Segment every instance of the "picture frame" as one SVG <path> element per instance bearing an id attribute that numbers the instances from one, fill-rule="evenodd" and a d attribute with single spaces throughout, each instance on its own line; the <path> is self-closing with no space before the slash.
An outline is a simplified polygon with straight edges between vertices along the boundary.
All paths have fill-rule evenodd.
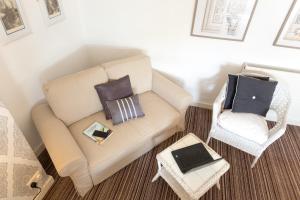
<path id="1" fill-rule="evenodd" d="M 6 44 L 13 41 L 25 36 L 31 33 L 31 29 L 30 28 L 22 6 L 20 0 L 0 0 L 0 24 L 1 22 L 0 29 L 0 40 L 1 44 Z"/>
<path id="2" fill-rule="evenodd" d="M 258 0 L 197 0 L 195 7 L 193 21 L 191 34 L 192 36 L 226 40 L 239 41 L 244 41 L 251 21 L 255 11 Z"/>
<path id="3" fill-rule="evenodd" d="M 296 0 L 294 0 L 291 5 L 289 10 L 281 26 L 275 39 L 273 44 L 274 46 L 290 48 L 300 49 L 300 1 Z"/>
<path id="4" fill-rule="evenodd" d="M 37 0 L 40 2 L 40 6 L 42 14 L 46 24 L 49 26 L 53 25 L 65 19 L 65 15 L 63 7 L 62 0 Z"/>

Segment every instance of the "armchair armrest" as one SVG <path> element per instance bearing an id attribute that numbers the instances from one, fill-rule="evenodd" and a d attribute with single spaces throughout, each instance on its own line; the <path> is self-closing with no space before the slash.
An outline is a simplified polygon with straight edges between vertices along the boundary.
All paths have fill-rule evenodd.
<path id="1" fill-rule="evenodd" d="M 275 125 L 272 129 L 269 130 L 269 136 L 268 140 L 264 143 L 264 147 L 266 148 L 271 144 L 281 137 L 285 132 L 287 127 L 288 114 L 290 107 L 290 101 L 291 101 L 289 92 L 285 85 L 283 83 L 279 82 L 273 96 L 273 99 L 270 108 L 270 110 L 272 110 L 276 113 L 277 117 L 277 121 Z"/>
<path id="2" fill-rule="evenodd" d="M 276 124 L 269 132 L 269 136 L 268 140 L 264 143 L 265 148 L 266 148 L 278 139 L 285 133 L 287 125 L 286 123 L 276 123 Z"/>
<path id="3" fill-rule="evenodd" d="M 32 117 L 36 127 L 43 141 L 50 156 L 59 175 L 63 177 L 67 176 L 71 176 L 77 169 L 87 168 L 87 161 L 68 129 L 63 122 L 56 118 L 50 107 L 45 103 L 37 105 L 33 108 L 32 113 Z"/>
<path id="4" fill-rule="evenodd" d="M 275 109 L 273 109 L 276 113 L 278 117 L 278 120 L 273 128 L 269 130 L 269 136 L 268 140 L 264 143 L 264 148 L 266 148 L 278 139 L 285 133 L 287 126 L 287 111 L 289 106 L 287 105 L 285 112 L 281 112 Z"/>
<path id="5" fill-rule="evenodd" d="M 216 98 L 213 104 L 213 109 L 212 120 L 211 131 L 214 131 L 215 127 L 217 123 L 217 119 L 219 114 L 221 113 L 222 109 L 222 104 L 225 99 L 226 95 L 226 90 L 227 84 L 224 84 L 224 85 L 221 90 L 217 97 Z"/>
<path id="6" fill-rule="evenodd" d="M 192 96 L 182 88 L 166 78 L 158 72 L 153 70 L 153 77 L 152 90 L 160 96 L 179 111 L 181 113 L 185 113 L 185 112 L 188 107 L 192 102 Z"/>

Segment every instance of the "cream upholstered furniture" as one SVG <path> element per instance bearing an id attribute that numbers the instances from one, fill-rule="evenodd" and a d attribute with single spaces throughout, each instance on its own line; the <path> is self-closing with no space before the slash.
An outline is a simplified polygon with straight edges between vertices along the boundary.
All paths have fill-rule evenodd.
<path id="1" fill-rule="evenodd" d="M 269 130 L 267 123 L 265 118 L 254 114 L 242 113 L 233 113 L 229 110 L 223 110 L 223 105 L 226 95 L 226 90 L 227 84 L 224 85 L 221 91 L 215 100 L 213 107 L 212 126 L 207 140 L 207 144 L 211 138 L 214 138 L 235 147 L 252 155 L 256 157 L 255 158 L 251 166 L 253 168 L 259 158 L 268 146 L 274 142 L 284 134 L 287 126 L 287 115 L 290 103 L 290 99 L 288 90 L 282 82 L 278 81 L 278 84 L 275 90 L 270 108 L 271 112 L 275 112 L 277 119 L 276 125 Z M 268 74 L 256 71 L 248 71 L 246 70 L 240 74 L 244 74 L 258 76 L 268 76 L 274 79 Z"/>
<path id="2" fill-rule="evenodd" d="M 53 162 L 60 176 L 64 177 L 70 176 L 79 194 L 83 196 L 92 186 L 97 184 L 104 180 L 169 137 L 173 135 L 176 131 L 184 129 L 184 121 L 186 109 L 192 100 L 191 96 L 181 88 L 173 83 L 157 72 L 152 69 L 149 58 L 145 56 L 139 56 L 110 62 L 73 74 L 51 81 L 44 85 L 44 92 L 48 103 L 42 103 L 34 107 L 32 113 L 32 117 Z M 117 79 L 129 74 L 134 93 L 139 94 L 141 105 L 146 116 L 114 127 L 110 119 L 106 121 L 103 109 L 93 85 L 107 82 L 110 79 Z M 98 145 L 82 134 L 83 130 L 96 121 L 100 122 L 114 131 L 113 133 L 104 144 Z"/>
<path id="3" fill-rule="evenodd" d="M 212 149 L 192 133 L 190 133 L 184 137 L 163 151 L 157 155 L 158 171 L 154 178 L 153 178 L 152 182 L 156 181 L 160 176 L 166 181 L 177 195 L 182 199 L 190 199 L 197 200 L 211 188 L 215 185 L 220 189 L 219 181 L 221 176 L 227 172 L 230 166 L 228 162 L 224 159 L 210 165 L 197 169 L 191 171 L 183 174 L 180 170 L 173 157 L 171 153 L 172 151 L 188 146 L 198 143 L 203 143 L 213 158 L 217 159 L 221 157 Z"/>

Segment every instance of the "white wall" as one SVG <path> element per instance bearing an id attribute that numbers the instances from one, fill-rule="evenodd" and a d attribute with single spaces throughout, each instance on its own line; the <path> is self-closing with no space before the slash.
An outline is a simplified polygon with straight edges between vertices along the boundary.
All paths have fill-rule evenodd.
<path id="1" fill-rule="evenodd" d="M 109 0 L 63 0 L 67 20 L 50 27 L 46 27 L 37 1 L 21 0 L 33 33 L 21 39 L 4 46 L 0 46 L 0 100 L 4 102 L 11 111 L 30 144 L 36 150 L 40 148 L 41 141 L 31 121 L 30 110 L 35 103 L 44 97 L 41 90 L 42 83 L 50 79 L 82 69 L 101 62 L 137 54 L 141 52 L 148 54 L 152 59 L 154 67 L 160 70 L 183 86 L 192 93 L 196 101 L 209 104 L 213 101 L 228 72 L 238 71 L 241 64 L 245 61 L 288 68 L 299 69 L 300 57 L 300 50 L 281 48 L 272 46 L 273 41 L 289 8 L 292 0 L 259 0 L 258 5 L 248 32 L 245 43 L 194 37 L 190 37 L 195 0 L 176 1 L 172 0 L 129 0 L 125 1 Z"/>
<path id="2" fill-rule="evenodd" d="M 176 80 L 192 93 L 196 101 L 204 103 L 212 103 L 218 91 L 225 79 L 225 74 L 239 70 L 239 66 L 245 61 L 255 63 L 298 69 L 300 68 L 300 50 L 275 47 L 271 46 L 293 0 L 259 0 L 258 4 L 247 35 L 245 42 L 237 42 L 194 37 L 190 37 L 195 1 L 196 0 L 173 1 L 175 0 L 131 0 L 124 1 L 112 0 L 83 0 L 81 3 L 85 33 L 85 40 L 87 44 L 94 45 L 89 49 L 91 59 L 95 63 L 115 57 L 136 52 L 142 51 L 151 56 L 154 67 L 160 70 Z M 106 54 L 102 52 L 110 52 Z"/>
<path id="3" fill-rule="evenodd" d="M 38 151 L 41 146 L 41 140 L 34 127 L 31 120 L 30 111 L 33 105 L 38 101 L 43 98 L 41 87 L 43 82 L 61 75 L 76 71 L 87 66 L 88 61 L 87 58 L 86 50 L 82 45 L 82 33 L 81 24 L 77 0 L 64 0 L 63 3 L 66 14 L 66 20 L 58 24 L 48 27 L 45 25 L 43 17 L 40 11 L 39 2 L 35 0 L 31 1 L 21 0 L 24 10 L 29 22 L 32 32 L 33 33 L 23 38 L 8 44 L 0 46 L 0 101 L 3 101 L 11 111 L 21 129 L 28 141 L 35 151 Z"/>

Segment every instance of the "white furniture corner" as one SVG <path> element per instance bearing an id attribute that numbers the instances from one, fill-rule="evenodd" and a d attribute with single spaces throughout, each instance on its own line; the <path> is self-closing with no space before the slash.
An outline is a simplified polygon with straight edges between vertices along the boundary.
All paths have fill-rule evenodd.
<path id="1" fill-rule="evenodd" d="M 228 116 L 228 111 L 223 111 L 223 103 L 226 97 L 227 82 L 223 87 L 214 102 L 213 107 L 212 123 L 210 132 L 206 143 L 208 144 L 211 138 L 214 138 L 250 154 L 256 157 L 255 158 L 251 166 L 252 169 L 259 158 L 268 147 L 270 145 L 278 139 L 285 133 L 287 125 L 287 114 L 289 109 L 290 101 L 289 91 L 282 82 L 279 81 L 274 93 L 269 112 L 273 112 L 276 113 L 276 123 L 273 128 L 269 129 L 265 118 L 256 116 L 254 114 L 240 113 L 232 113 Z M 274 80 L 274 77 L 266 73 L 257 71 L 250 71 L 245 70 L 241 74 L 245 75 L 268 76 Z M 221 126 L 222 115 L 226 115 L 227 121 L 225 122 Z M 226 122 L 230 127 L 236 127 L 229 130 L 223 127 Z M 256 134 L 256 137 L 248 137 L 252 134 L 245 134 L 246 131 L 251 132 L 251 129 L 253 134 Z M 264 124 L 266 132 L 252 130 L 262 130 L 262 124 Z M 238 118 L 240 121 L 246 123 L 237 123 Z"/>
<path id="2" fill-rule="evenodd" d="M 300 103 L 299 105 L 300 99 L 299 87 L 300 79 L 300 70 L 296 70 L 284 68 L 273 66 L 257 64 L 249 63 L 244 63 L 243 67 L 243 71 L 259 71 L 263 73 L 267 73 L 271 75 L 277 79 L 275 80 L 277 80 L 285 84 L 289 91 L 291 100 L 289 108 L 289 110 L 287 118 L 287 123 L 291 125 L 293 125 L 300 126 L 300 120 L 299 116 L 300 110 Z M 268 120 L 274 121 L 275 117 L 271 112 L 267 117 Z"/>
<path id="3" fill-rule="evenodd" d="M 17 200 L 32 200 L 36 196 L 35 200 L 41 200 L 52 185 L 54 181 L 51 176 L 47 175 L 32 150 L 21 131 L 18 127 L 8 109 L 0 102 L 0 200 L 8 200 L 12 199 Z M 35 180 L 42 191 L 38 194 L 39 190 L 30 188 L 30 183 Z"/>
<path id="4" fill-rule="evenodd" d="M 190 133 L 160 153 L 156 156 L 158 165 L 158 171 L 154 178 L 153 178 L 152 182 L 156 181 L 161 176 L 169 185 L 178 196 L 182 199 L 198 199 L 206 193 L 209 189 L 215 185 L 220 189 L 219 181 L 222 175 L 228 171 L 230 167 L 229 163 L 224 159 L 210 165 L 197 169 L 191 171 L 185 174 L 182 173 L 176 163 L 171 153 L 172 151 L 188 146 L 198 143 L 203 143 L 213 158 L 217 159 L 221 157 L 212 149 L 192 133 Z"/>

